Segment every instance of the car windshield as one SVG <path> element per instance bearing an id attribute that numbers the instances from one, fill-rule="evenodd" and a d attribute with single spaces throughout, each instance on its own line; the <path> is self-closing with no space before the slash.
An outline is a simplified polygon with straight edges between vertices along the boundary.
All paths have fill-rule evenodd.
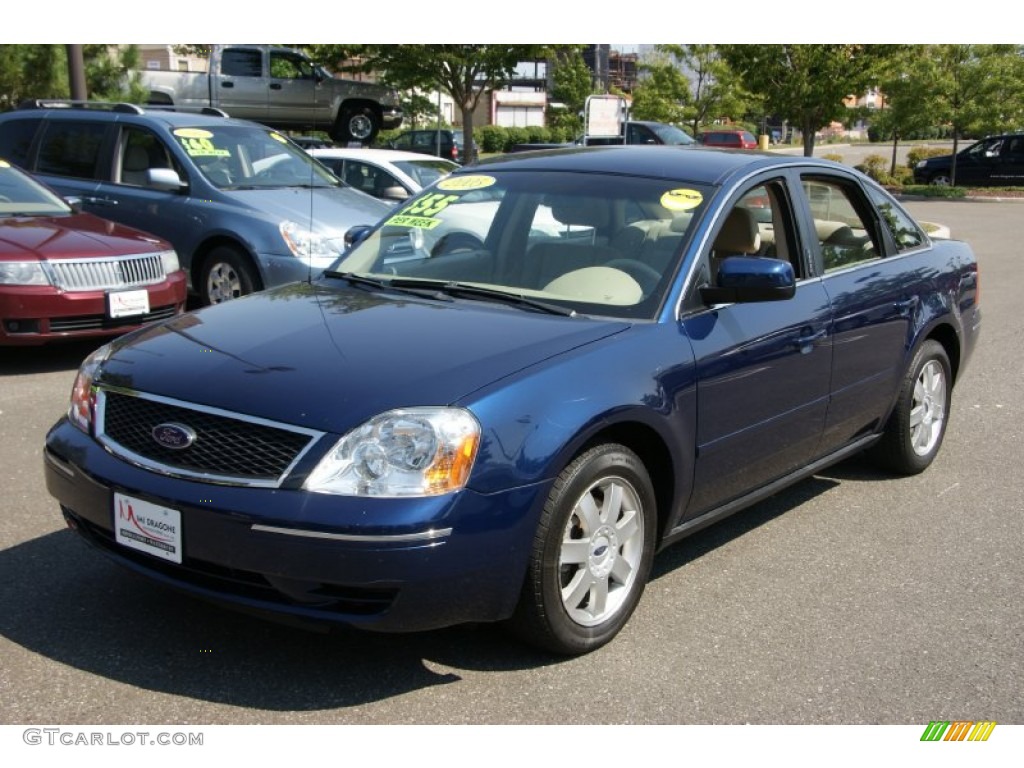
<path id="1" fill-rule="evenodd" d="M 651 127 L 655 134 L 667 145 L 684 145 L 693 144 L 694 140 L 682 130 L 674 126 L 664 125 L 653 125 Z"/>
<path id="2" fill-rule="evenodd" d="M 220 189 L 252 189 L 282 187 L 327 187 L 341 185 L 336 177 L 278 132 L 250 125 L 225 125 L 175 129 L 172 134 L 206 179 Z"/>
<path id="3" fill-rule="evenodd" d="M 425 288 L 435 292 L 465 293 L 467 287 L 557 308 L 560 312 L 647 319 L 655 317 L 675 274 L 685 243 L 713 190 L 707 186 L 678 181 L 578 173 L 493 171 L 482 167 L 476 172 L 448 176 L 395 211 L 329 271 L 328 276 L 371 278 L 396 289 Z"/>
<path id="4" fill-rule="evenodd" d="M 37 183 L 5 161 L 0 159 L 0 216 L 37 215 L 67 215 L 72 211 L 67 204 L 57 196 L 41 185 Z"/>
<path id="5" fill-rule="evenodd" d="M 415 181 L 421 188 L 426 187 L 460 167 L 454 163 L 444 160 L 434 160 L 427 158 L 422 160 L 416 160 L 394 161 L 393 165 Z"/>

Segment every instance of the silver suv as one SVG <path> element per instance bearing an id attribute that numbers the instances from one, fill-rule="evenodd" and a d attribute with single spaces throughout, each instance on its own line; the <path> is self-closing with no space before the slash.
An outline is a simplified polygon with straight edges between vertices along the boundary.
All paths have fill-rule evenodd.
<path id="1" fill-rule="evenodd" d="M 327 267 L 344 250 L 344 235 L 352 226 L 373 224 L 390 210 L 385 203 L 350 188 L 279 132 L 255 123 L 231 119 L 218 110 L 188 113 L 134 105 L 60 101 L 33 101 L 0 116 L 0 156 L 37 176 L 64 196 L 77 198 L 86 211 L 161 236 L 172 243 L 202 304 L 216 303 L 271 286 L 306 279 Z"/>

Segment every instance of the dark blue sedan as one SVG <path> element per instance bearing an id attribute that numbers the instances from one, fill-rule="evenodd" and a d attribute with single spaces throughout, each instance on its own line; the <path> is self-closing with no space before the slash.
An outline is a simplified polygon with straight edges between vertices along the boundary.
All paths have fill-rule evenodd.
<path id="1" fill-rule="evenodd" d="M 46 481 L 71 527 L 122 565 L 171 586 L 238 607 L 313 622 L 337 622 L 383 631 L 420 630 L 471 621 L 504 621 L 531 642 L 562 654 L 587 652 L 611 640 L 630 617 L 643 591 L 656 550 L 866 448 L 884 466 L 900 474 L 924 471 L 940 450 L 955 384 L 976 342 L 980 321 L 977 263 L 964 242 L 931 240 L 890 195 L 854 170 L 814 159 L 659 147 L 611 147 L 519 155 L 461 170 L 414 197 L 374 226 L 352 230 L 350 251 L 322 276 L 199 311 L 121 338 L 86 359 L 75 382 L 69 414 L 49 432 L 45 449 Z"/>

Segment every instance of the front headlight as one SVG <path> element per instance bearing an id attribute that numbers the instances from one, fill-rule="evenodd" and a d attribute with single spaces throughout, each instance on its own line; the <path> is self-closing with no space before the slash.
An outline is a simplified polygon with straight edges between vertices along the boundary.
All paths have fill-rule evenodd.
<path id="1" fill-rule="evenodd" d="M 169 275 L 180 270 L 180 264 L 177 253 L 173 250 L 160 252 L 163 271 L 165 276 Z"/>
<path id="2" fill-rule="evenodd" d="M 69 421 L 87 434 L 91 434 L 95 413 L 95 392 L 94 381 L 101 364 L 108 358 L 111 351 L 111 345 L 107 344 L 92 352 L 83 362 L 80 367 L 73 386 L 68 413 Z"/>
<path id="3" fill-rule="evenodd" d="M 0 285 L 39 285 L 43 286 L 51 284 L 40 262 L 36 261 L 29 261 L 25 262 L 6 262 L 0 263 Z"/>
<path id="4" fill-rule="evenodd" d="M 294 256 L 304 259 L 335 259 L 341 254 L 331 240 L 317 233 L 311 231 L 307 225 L 303 225 L 290 221 L 283 221 L 280 226 L 280 231 L 286 245 Z"/>
<path id="5" fill-rule="evenodd" d="M 395 410 L 379 415 L 341 438 L 311 473 L 304 484 L 304 489 L 313 492 L 355 496 L 404 497 L 441 495 L 461 489 L 467 481 L 475 459 L 480 439 L 480 425 L 470 412 L 461 408 L 424 407 Z"/>
<path id="6" fill-rule="evenodd" d="M 915 167 L 918 168 L 922 168 L 926 167 L 927 163 L 927 162 L 926 158 L 925 160 L 919 160 Z"/>

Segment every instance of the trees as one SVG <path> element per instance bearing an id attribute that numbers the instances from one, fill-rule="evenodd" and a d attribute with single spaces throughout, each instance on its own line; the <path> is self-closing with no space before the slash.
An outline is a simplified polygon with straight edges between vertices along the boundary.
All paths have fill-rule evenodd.
<path id="1" fill-rule="evenodd" d="M 640 69 L 645 75 L 634 89 L 631 114 L 634 119 L 655 121 L 669 123 L 682 123 L 686 116 L 684 110 L 690 99 L 690 83 L 674 60 L 674 52 L 669 50 L 670 46 L 656 46 L 656 57 L 641 65 Z"/>
<path id="2" fill-rule="evenodd" d="M 24 100 L 33 98 L 48 99 L 69 98 L 68 63 L 65 45 L 1 45 L 0 50 L 0 109 L 12 109 Z M 83 45 L 86 85 L 89 99 L 99 100 L 141 102 L 146 94 L 138 85 L 138 76 L 129 76 L 129 71 L 137 68 L 139 60 L 137 46 L 116 47 L 101 44 Z"/>
<path id="3" fill-rule="evenodd" d="M 553 50 L 549 63 L 552 67 L 552 78 L 551 103 L 562 105 L 556 109 L 549 107 L 547 115 L 548 126 L 563 130 L 566 135 L 572 137 L 581 133 L 583 129 L 582 113 L 585 107 L 586 98 L 593 93 L 592 75 L 584 60 L 579 46 L 560 46 Z"/>
<path id="4" fill-rule="evenodd" d="M 684 120 L 691 128 L 694 136 L 698 135 L 700 127 L 719 117 L 740 117 L 746 113 L 752 97 L 745 90 L 719 51 L 720 46 L 705 44 L 659 45 L 658 49 L 672 56 L 689 76 L 689 95 L 684 106 Z"/>
<path id="5" fill-rule="evenodd" d="M 766 110 L 779 115 L 798 126 L 802 130 L 805 157 L 813 154 L 815 132 L 824 126 L 847 115 L 844 100 L 852 94 L 863 93 L 878 77 L 881 65 L 896 51 L 895 46 L 879 45 L 837 44 L 805 45 L 786 44 L 782 45 L 719 45 L 722 56 L 749 91 L 764 97 Z"/>
<path id="6" fill-rule="evenodd" d="M 485 94 L 507 83 L 511 78 L 518 62 L 543 57 L 549 52 L 546 45 L 501 45 L 493 44 L 471 45 L 373 45 L 365 46 L 360 68 L 367 71 L 382 72 L 387 82 L 397 88 L 439 88 L 450 95 L 462 112 L 463 147 L 464 161 L 470 158 L 474 144 L 473 139 L 474 111 Z"/>

